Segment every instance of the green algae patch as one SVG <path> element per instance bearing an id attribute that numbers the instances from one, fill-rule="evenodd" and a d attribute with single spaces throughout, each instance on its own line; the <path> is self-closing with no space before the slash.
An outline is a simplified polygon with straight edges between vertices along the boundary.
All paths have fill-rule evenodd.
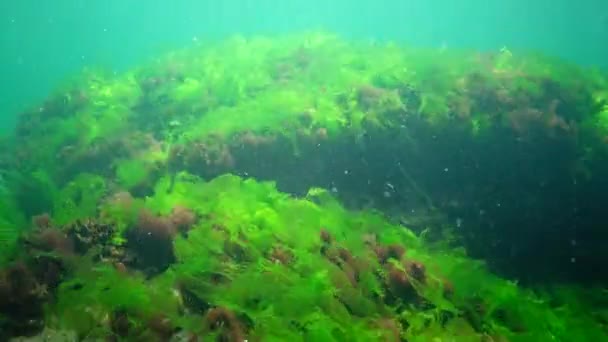
<path id="1" fill-rule="evenodd" d="M 137 275 L 128 275 L 116 270 L 113 266 L 101 265 L 92 265 L 84 263 L 76 271 L 77 276 L 61 284 L 57 292 L 57 302 L 48 308 L 49 324 L 57 328 L 67 329 L 77 332 L 80 338 L 101 338 L 109 336 L 115 336 L 123 338 L 147 337 L 154 338 L 146 326 L 147 322 L 156 315 L 165 315 L 169 317 L 177 317 L 178 301 L 168 286 L 158 286 L 159 281 L 150 282 Z M 105 325 L 101 323 L 113 317 L 119 316 L 119 322 L 114 325 Z M 116 329 L 116 325 L 124 325 L 124 329 Z"/>
<path id="2" fill-rule="evenodd" d="M 456 337 L 482 341 L 485 335 L 512 339 L 562 339 L 574 332 L 563 328 L 580 319 L 578 310 L 573 303 L 564 303 L 560 308 L 560 315 L 540 296 L 490 274 L 482 263 L 470 260 L 457 251 L 439 250 L 427 244 L 406 228 L 389 224 L 376 212 L 349 212 L 322 189 L 312 190 L 307 197 L 298 199 L 278 192 L 273 183 L 261 183 L 227 174 L 208 182 L 183 174 L 175 181 L 172 192 L 167 192 L 170 180 L 162 179 L 145 205 L 156 212 L 168 214 L 175 205 L 188 205 L 203 219 L 184 235 L 177 236 L 174 241 L 176 263 L 156 280 L 146 282 L 121 274 L 131 280 L 104 295 L 111 296 L 100 303 L 108 309 L 117 307 L 147 311 L 148 292 L 160 284 L 169 286 L 162 291 L 186 293 L 190 301 L 182 303 L 194 311 L 192 302 L 205 303 L 202 308 L 214 307 L 234 313 L 239 324 L 231 322 L 233 331 L 205 331 L 202 316 L 201 327 L 193 328 L 195 333 L 212 336 L 236 334 L 266 340 L 323 338 L 328 341 L 366 341 L 388 336 L 386 326 L 392 324 L 399 337 L 416 340 Z M 99 292 L 119 274 L 111 272 L 96 281 Z M 587 333 L 602 335 L 601 331 L 592 329 Z M 60 295 L 59 299 L 70 301 L 69 297 Z M 187 320 L 176 315 L 174 321 Z M 69 289 L 74 284 L 66 283 L 64 289 Z M 73 306 L 65 304 L 64 311 Z"/>
<path id="3" fill-rule="evenodd" d="M 42 253 L 36 252 L 28 262 L 36 265 L 45 259 L 44 277 L 61 277 L 48 285 L 34 272 L 34 298 L 47 298 L 44 308 L 45 323 L 49 328 L 73 330 L 80 338 L 104 338 L 164 340 L 175 334 L 238 341 L 246 340 L 342 341 L 458 339 L 483 342 L 489 338 L 516 340 L 562 340 L 606 337 L 604 332 L 592 322 L 595 313 L 589 305 L 598 294 L 588 289 L 588 298 L 579 298 L 581 291 L 570 288 L 555 288 L 555 294 L 529 290 L 491 274 L 482 262 L 471 260 L 460 250 L 429 242 L 405 227 L 388 222 L 380 212 L 347 210 L 326 190 L 314 187 L 303 197 L 295 197 L 278 191 L 274 182 L 262 182 L 227 174 L 207 181 L 184 172 L 158 179 L 152 194 L 144 198 L 133 198 L 122 192 L 100 201 L 100 218 L 104 223 L 88 220 L 75 231 L 73 223 L 63 230 L 87 248 L 73 251 L 58 248 L 61 236 L 43 229 L 37 241 L 48 244 Z M 135 259 L 150 257 L 140 249 L 151 241 L 162 241 L 173 256 L 169 265 L 150 273 L 153 263 L 143 263 Z M 10 273 L 0 273 L 0 280 L 7 281 L 21 266 L 15 265 Z M 94 179 L 83 175 L 81 183 L 94 184 Z M 85 206 L 73 213 L 88 213 Z M 126 243 L 115 243 L 122 236 Z M 152 254 L 164 253 L 158 248 Z"/>
<path id="4" fill-rule="evenodd" d="M 0 188 L 0 267 L 6 266 L 7 261 L 14 256 L 16 251 L 18 248 L 18 239 L 22 233 L 27 221 L 18 208 L 18 204 L 9 196 L 11 190 L 4 188 Z"/>
<path id="5" fill-rule="evenodd" d="M 53 210 L 53 217 L 56 224 L 60 225 L 64 225 L 75 221 L 97 216 L 98 205 L 103 197 L 106 195 L 106 183 L 105 179 L 96 175 L 83 173 L 65 186 L 56 194 L 57 198 Z"/>
<path id="6" fill-rule="evenodd" d="M 484 145 L 483 137 L 490 136 L 535 141 L 570 140 L 574 146 L 603 151 L 606 145 L 600 142 L 605 130 L 607 76 L 599 71 L 585 70 L 547 57 L 513 53 L 507 49 L 488 53 L 410 48 L 395 44 L 351 43 L 322 32 L 274 38 L 258 37 L 250 38 L 236 37 L 219 44 L 196 46 L 169 54 L 150 64 L 122 74 L 107 73 L 94 69 L 87 69 L 39 107 L 23 114 L 19 129 L 24 153 L 22 162 L 27 169 L 46 168 L 54 180 L 65 182 L 87 164 L 100 171 L 116 166 L 119 180 L 128 188 L 136 182 L 119 169 L 137 158 L 171 164 L 169 147 L 178 145 L 205 162 L 209 167 L 176 163 L 177 167 L 205 176 L 230 172 L 239 161 L 233 155 L 240 146 L 247 148 L 278 144 L 288 139 L 292 156 L 315 145 L 355 139 L 350 145 L 363 145 L 364 137 L 376 133 L 386 136 L 401 134 L 410 138 L 394 142 L 407 152 L 425 138 L 422 134 L 440 136 L 463 130 L 467 141 Z M 507 149 L 508 141 L 498 141 Z"/>

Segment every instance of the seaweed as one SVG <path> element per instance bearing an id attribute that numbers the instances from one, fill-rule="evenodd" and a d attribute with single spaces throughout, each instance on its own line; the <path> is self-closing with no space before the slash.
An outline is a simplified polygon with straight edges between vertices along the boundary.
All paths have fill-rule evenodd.
<path id="1" fill-rule="evenodd" d="M 0 191 L 0 339 L 49 331 L 72 330 L 79 339 L 154 340 L 213 338 L 223 341 L 264 340 L 316 341 L 543 340 L 605 340 L 606 331 L 605 273 L 593 276 L 600 281 L 587 289 L 570 284 L 552 285 L 552 281 L 576 280 L 584 266 L 605 265 L 606 254 L 596 242 L 606 235 L 596 227 L 605 191 L 608 78 L 603 72 L 584 69 L 544 56 L 514 53 L 506 49 L 485 53 L 415 49 L 392 44 L 355 44 L 321 31 L 286 37 L 234 38 L 223 42 L 176 51 L 122 75 L 89 68 L 21 116 L 14 135 L 5 139 L 11 158 L 3 158 Z"/>

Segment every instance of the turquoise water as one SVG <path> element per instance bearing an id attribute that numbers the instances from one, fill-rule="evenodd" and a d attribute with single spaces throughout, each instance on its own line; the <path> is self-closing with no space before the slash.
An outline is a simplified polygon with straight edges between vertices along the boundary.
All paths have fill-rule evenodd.
<path id="1" fill-rule="evenodd" d="M 324 1 L 237 0 L 207 1 L 178 0 L 174 1 L 112 0 L 94 2 L 81 0 L 45 1 L 20 0 L 0 3 L 0 73 L 3 77 L 0 93 L 0 131 L 11 129 L 17 113 L 25 107 L 45 97 L 52 88 L 84 66 L 99 65 L 120 71 L 162 51 L 190 44 L 195 40 L 215 39 L 236 34 L 271 34 L 314 29 L 325 29 L 347 37 L 405 41 L 417 45 L 495 49 L 507 45 L 511 50 L 522 49 L 538 50 L 588 65 L 608 66 L 608 36 L 608 2 L 596 0 L 570 1 L 498 1 L 466 0 L 457 2 L 444 0 L 418 1 L 348 1 L 344 0 Z"/>

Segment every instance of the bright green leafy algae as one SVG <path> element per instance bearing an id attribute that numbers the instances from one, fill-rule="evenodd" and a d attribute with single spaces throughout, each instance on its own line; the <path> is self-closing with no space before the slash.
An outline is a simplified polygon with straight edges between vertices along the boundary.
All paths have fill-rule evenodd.
<path id="1" fill-rule="evenodd" d="M 193 208 L 203 219 L 185 235 L 175 239 L 176 264 L 162 275 L 147 281 L 134 274 L 126 275 L 107 267 L 86 267 L 76 270 L 73 279 L 60 285 L 57 302 L 49 313 L 57 327 L 76 329 L 83 335 L 96 334 L 100 318 L 118 309 L 137 317 L 131 330 L 144 335 L 146 320 L 161 312 L 176 323 L 186 319 L 181 316 L 175 295 L 180 287 L 199 300 L 238 313 L 248 321 L 247 336 L 264 340 L 343 341 L 365 341 L 396 338 L 382 325 L 393 321 L 403 338 L 416 341 L 459 337 L 468 340 L 482 340 L 486 335 L 513 340 L 567 340 L 584 336 L 603 336 L 603 332 L 591 324 L 583 330 L 574 329 L 589 312 L 570 300 L 572 294 L 563 293 L 565 301 L 554 309 L 540 296 L 489 274 L 481 263 L 472 261 L 456 252 L 434 251 L 405 228 L 389 225 L 378 214 L 366 212 L 357 213 L 346 211 L 326 193 L 316 189 L 305 199 L 295 199 L 276 191 L 272 183 L 260 183 L 227 175 L 207 183 L 182 174 L 174 186 L 174 192 L 167 194 L 167 179 L 158 182 L 155 194 L 146 203 L 151 209 L 166 213 L 176 204 L 196 204 Z M 407 247 L 405 259 L 423 262 L 427 270 L 424 281 L 414 285 L 417 301 L 406 296 L 388 304 L 385 298 L 390 295 L 390 281 L 369 244 L 398 244 Z M 329 252 L 324 255 L 322 229 L 335 238 L 335 244 L 361 262 L 357 280 L 352 284 L 344 264 L 332 262 Z M 204 334 L 202 317 L 194 332 Z M 377 236 L 379 241 L 371 242 L 371 236 Z M 418 300 L 426 302 L 423 309 Z M 391 263 L 400 264 L 396 258 Z"/>

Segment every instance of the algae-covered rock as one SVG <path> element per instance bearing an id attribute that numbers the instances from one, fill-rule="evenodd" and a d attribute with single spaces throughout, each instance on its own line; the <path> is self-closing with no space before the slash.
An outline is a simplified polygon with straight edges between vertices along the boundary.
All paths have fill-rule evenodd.
<path id="1" fill-rule="evenodd" d="M 0 193 L 0 261 L 15 261 L 0 278 L 0 295 L 0 324 L 13 338 L 24 319 L 34 317 L 30 335 L 43 329 L 73 329 L 78 338 L 145 340 L 193 339 L 315 341 L 429 340 L 602 340 L 602 318 L 578 289 L 564 298 L 541 287 L 535 292 L 514 282 L 517 277 L 528 285 L 562 279 L 607 281 L 605 272 L 588 272 L 608 262 L 601 243 L 607 234 L 597 227 L 608 187 L 602 176 L 607 172 L 606 117 L 607 75 L 546 57 L 503 50 L 485 53 L 411 48 L 397 45 L 350 42 L 324 32 L 273 38 L 234 38 L 220 43 L 183 49 L 119 75 L 90 69 L 20 116 L 16 131 L 1 145 L 11 152 L 1 163 Z M 50 260 L 62 266 L 61 271 L 43 272 L 41 265 Z M 495 274 L 473 257 L 485 259 Z M 5 298 L 25 299 L 11 305 Z M 3 245 L 16 246 L 9 254 Z"/>

